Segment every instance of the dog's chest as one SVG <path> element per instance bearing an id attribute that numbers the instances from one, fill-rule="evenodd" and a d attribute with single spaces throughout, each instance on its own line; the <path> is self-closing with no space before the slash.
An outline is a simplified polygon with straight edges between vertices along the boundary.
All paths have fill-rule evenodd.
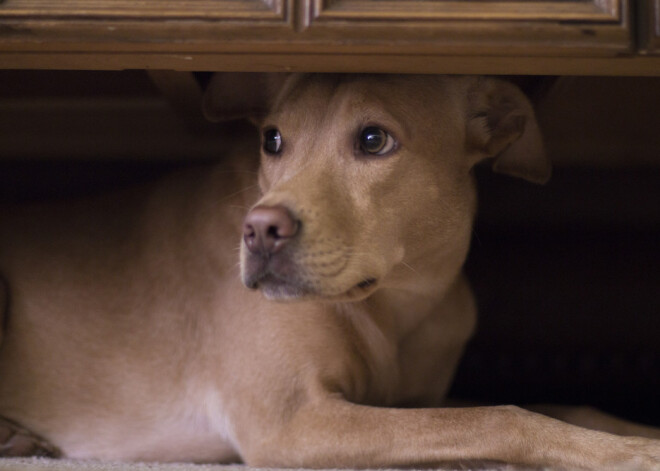
<path id="1" fill-rule="evenodd" d="M 237 462 L 239 458 L 231 439 L 232 430 L 216 390 L 201 387 L 195 391 L 174 397 L 154 397 L 152 403 L 145 403 L 129 417 L 120 410 L 115 410 L 111 417 L 105 417 L 97 423 L 102 413 L 77 419 L 87 423 L 86 431 L 95 430 L 94 434 L 70 426 L 57 433 L 57 443 L 68 457 L 78 459 L 97 459 L 122 461 L 197 462 Z"/>
<path id="2" fill-rule="evenodd" d="M 156 459 L 163 460 L 162 456 L 167 454 L 169 450 L 175 450 L 176 455 L 170 461 L 223 462 L 235 462 L 239 461 L 233 437 L 234 433 L 232 425 L 228 418 L 223 401 L 217 389 L 213 387 L 201 387 L 188 394 L 187 398 L 178 407 L 179 413 L 174 416 L 170 415 L 163 417 L 167 436 L 163 442 L 164 448 L 160 450 L 155 450 Z M 168 431 L 169 421 L 175 421 Z"/>

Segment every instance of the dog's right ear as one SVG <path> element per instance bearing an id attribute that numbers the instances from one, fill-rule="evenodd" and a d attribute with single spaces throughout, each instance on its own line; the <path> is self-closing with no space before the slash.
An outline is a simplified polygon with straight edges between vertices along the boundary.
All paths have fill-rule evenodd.
<path id="1" fill-rule="evenodd" d="M 202 106 L 205 117 L 211 121 L 216 122 L 240 119 L 249 119 L 256 123 L 267 114 L 278 91 L 281 87 L 288 74 L 281 73 L 215 73 L 209 83 L 204 94 Z"/>
<path id="2" fill-rule="evenodd" d="M 550 178 L 551 170 L 550 162 L 545 154 L 541 135 L 531 103 L 519 88 L 511 83 L 498 79 L 479 77 L 471 84 L 468 94 L 468 119 L 467 128 L 468 150 L 473 155 L 474 163 L 492 157 L 494 171 L 522 178 L 537 183 L 544 183 Z"/>

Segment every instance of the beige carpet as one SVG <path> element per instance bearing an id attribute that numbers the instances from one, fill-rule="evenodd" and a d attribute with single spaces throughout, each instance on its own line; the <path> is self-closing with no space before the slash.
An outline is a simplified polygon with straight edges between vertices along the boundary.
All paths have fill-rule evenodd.
<path id="1" fill-rule="evenodd" d="M 258 471 L 255 469 L 240 465 L 204 465 L 182 464 L 124 463 L 91 462 L 67 460 L 60 460 L 40 458 L 5 458 L 0 460 L 0 470 L 14 471 Z M 479 471 L 533 471 L 528 468 L 524 468 L 505 465 L 500 467 L 484 469 L 479 467 Z M 466 471 L 477 468 L 461 467 L 462 468 L 443 468 L 443 471 Z M 268 471 L 261 468 L 259 471 Z"/>
<path id="2" fill-rule="evenodd" d="M 246 471 L 249 469 L 244 466 L 238 465 L 203 465 L 181 464 L 123 463 L 83 461 L 78 461 L 62 459 L 32 458 L 4 458 L 0 460 L 0 470 L 23 471 L 39 470 L 48 471 Z"/>

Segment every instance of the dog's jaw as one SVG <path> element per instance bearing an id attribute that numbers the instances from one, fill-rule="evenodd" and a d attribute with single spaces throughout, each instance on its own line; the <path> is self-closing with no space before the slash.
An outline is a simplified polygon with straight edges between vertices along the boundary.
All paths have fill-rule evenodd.
<path id="1" fill-rule="evenodd" d="M 380 285 L 379 279 L 369 276 L 363 276 L 356 282 L 334 286 L 331 290 L 326 286 L 314 280 L 296 260 L 295 254 L 288 250 L 274 255 L 257 254 L 249 253 L 243 243 L 241 258 L 241 276 L 243 284 L 248 288 L 260 291 L 268 300 L 285 301 L 292 301 L 311 300 L 337 302 L 359 301 L 365 299 L 376 291 Z"/>
<path id="2" fill-rule="evenodd" d="M 313 286 L 305 279 L 304 274 L 295 263 L 290 250 L 274 254 L 262 251 L 252 253 L 247 248 L 244 240 L 241 247 L 241 276 L 244 285 L 251 289 L 260 290 L 266 298 L 273 300 L 296 300 L 310 296 L 314 291 Z"/>
<path id="3" fill-rule="evenodd" d="M 260 290 L 265 297 L 270 300 L 278 300 L 282 301 L 289 300 L 298 300 L 313 297 L 313 290 L 309 287 L 300 282 L 287 280 L 281 277 L 269 270 L 250 276 L 244 277 L 243 282 L 250 289 Z"/>
<path id="4" fill-rule="evenodd" d="M 371 277 L 364 277 L 362 281 L 352 285 L 346 289 L 335 292 L 325 292 L 319 289 L 318 285 L 306 279 L 303 271 L 295 270 L 294 265 L 290 260 L 281 261 L 277 258 L 272 259 L 251 255 L 245 255 L 241 264 L 243 284 L 250 289 L 259 290 L 268 300 L 283 301 L 294 301 L 311 300 L 335 302 L 353 302 L 363 300 L 375 292 L 379 286 L 379 280 Z M 286 267 L 285 271 L 277 271 L 278 266 Z M 272 264 L 268 263 L 272 260 L 276 261 Z"/>
<path id="5" fill-rule="evenodd" d="M 244 239 L 241 244 L 240 265 L 242 282 L 248 289 L 259 290 L 268 300 L 285 301 L 313 300 L 323 302 L 353 302 L 362 300 L 373 294 L 379 287 L 383 271 L 371 266 L 373 273 L 363 273 L 359 264 L 355 267 L 351 255 L 353 251 L 348 244 L 340 244 L 322 249 L 317 246 L 310 246 L 302 240 L 293 240 L 282 249 L 274 252 L 265 250 L 250 250 Z M 331 255 L 318 257 L 319 251 Z"/>

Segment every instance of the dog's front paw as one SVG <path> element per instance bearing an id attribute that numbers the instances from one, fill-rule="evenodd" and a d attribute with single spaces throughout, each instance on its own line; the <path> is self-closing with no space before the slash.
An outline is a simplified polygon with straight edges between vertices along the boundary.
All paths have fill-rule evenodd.
<path id="1" fill-rule="evenodd" d="M 61 451 L 42 438 L 32 433 L 14 422 L 0 417 L 0 457 L 25 457 L 30 456 L 53 457 L 60 457 Z"/>

